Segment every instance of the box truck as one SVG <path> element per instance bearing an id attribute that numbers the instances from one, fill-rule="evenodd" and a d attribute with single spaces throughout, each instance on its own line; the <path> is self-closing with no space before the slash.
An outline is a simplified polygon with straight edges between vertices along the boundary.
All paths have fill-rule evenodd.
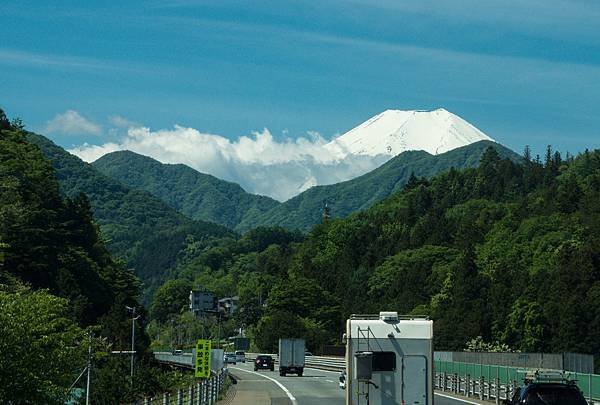
<path id="1" fill-rule="evenodd" d="M 433 405 L 433 322 L 425 317 L 400 316 L 395 312 L 382 312 L 378 315 L 353 315 L 348 319 L 345 337 L 346 343 L 346 405 L 368 404 L 373 405 L 407 405 L 412 404 Z"/>
<path id="2" fill-rule="evenodd" d="M 237 337 L 233 339 L 234 345 L 234 350 L 237 351 L 248 351 L 250 348 L 250 342 L 248 338 L 244 337 Z"/>
<path id="3" fill-rule="evenodd" d="M 284 376 L 289 373 L 294 373 L 302 377 L 305 363 L 305 343 L 304 339 L 294 338 L 283 338 L 279 340 L 279 370 L 280 376 Z"/>

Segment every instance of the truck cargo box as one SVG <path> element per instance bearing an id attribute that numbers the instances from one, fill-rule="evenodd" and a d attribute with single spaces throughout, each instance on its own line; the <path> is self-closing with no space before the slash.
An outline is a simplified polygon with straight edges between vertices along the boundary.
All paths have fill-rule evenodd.
<path id="1" fill-rule="evenodd" d="M 302 376 L 305 363 L 305 343 L 304 339 L 292 338 L 279 339 L 279 367 L 280 375 L 284 376 L 288 373 L 294 373 L 300 376 Z"/>

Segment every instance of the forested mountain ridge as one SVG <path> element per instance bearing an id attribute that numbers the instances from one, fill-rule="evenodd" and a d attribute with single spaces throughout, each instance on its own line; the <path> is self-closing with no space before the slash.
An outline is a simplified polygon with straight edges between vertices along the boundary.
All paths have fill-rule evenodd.
<path id="1" fill-rule="evenodd" d="M 236 229 L 243 231 L 261 225 L 274 225 L 294 229 L 308 230 L 312 226 L 320 222 L 325 204 L 329 207 L 331 217 L 336 218 L 343 218 L 354 212 L 360 211 L 368 208 L 377 202 L 400 190 L 408 182 L 411 175 L 428 178 L 452 168 L 459 169 L 477 166 L 484 151 L 492 145 L 501 157 L 519 161 L 519 156 L 508 148 L 491 141 L 480 141 L 439 155 L 432 155 L 424 151 L 410 151 L 401 153 L 373 171 L 351 180 L 331 185 L 315 186 L 262 214 L 247 218 Z"/>
<path id="2" fill-rule="evenodd" d="M 140 305 L 140 285 L 138 279 L 120 262 L 111 257 L 93 219 L 89 202 L 84 194 L 63 198 L 52 164 L 44 158 L 38 147 L 30 143 L 20 121 L 9 122 L 0 109 L 0 344 L 3 357 L 0 369 L 0 403 L 30 403 L 63 404 L 69 399 L 73 400 L 70 389 L 87 364 L 88 343 L 92 349 L 93 379 L 94 389 L 90 395 L 93 403 L 116 403 L 124 400 L 131 401 L 145 394 L 154 394 L 175 382 L 169 373 L 163 373 L 152 365 L 152 354 L 147 351 L 149 340 L 143 329 L 146 322 L 144 309 Z M 125 306 L 136 307 L 142 318 L 138 320 L 138 331 L 135 347 L 136 352 L 135 387 L 129 382 L 129 358 L 110 356 L 111 350 L 129 348 L 131 323 Z M 75 387 L 83 386 L 81 379 Z"/>
<path id="3" fill-rule="evenodd" d="M 219 293 L 240 296 L 240 306 L 245 309 L 238 317 L 261 350 L 275 350 L 278 332 L 305 337 L 310 348 L 318 351 L 322 344 L 336 343 L 344 327 L 344 321 L 351 313 L 376 313 L 382 310 L 396 310 L 401 313 L 429 315 L 434 321 L 435 348 L 439 350 L 463 350 L 469 340 L 481 336 L 484 341 L 502 343 L 514 350 L 551 352 L 572 351 L 600 355 L 600 151 L 586 152 L 576 157 L 563 158 L 549 149 L 543 161 L 532 159 L 527 150 L 522 160 L 502 159 L 494 148 L 487 148 L 478 167 L 459 170 L 451 169 L 430 179 L 413 177 L 404 188 L 370 208 L 343 219 L 330 219 L 313 227 L 304 241 L 283 245 L 275 244 L 261 251 L 245 253 L 238 248 L 216 246 L 195 255 L 192 244 L 188 249 L 190 257 L 180 262 L 177 273 L 181 278 L 198 282 Z"/>
<path id="4" fill-rule="evenodd" d="M 53 143 L 43 136 L 28 132 L 27 140 L 38 146 L 45 157 L 51 161 L 63 194 L 70 197 L 83 193 L 87 195 L 94 215 L 111 252 L 127 260 L 128 264 L 143 282 L 146 290 L 164 282 L 169 269 L 175 264 L 177 256 L 183 247 L 188 237 L 207 243 L 213 238 L 234 235 L 231 231 L 221 225 L 200 221 L 194 221 L 173 209 L 156 197 L 146 191 L 133 189 L 101 173 L 88 164 Z"/>
<path id="5" fill-rule="evenodd" d="M 173 208 L 193 219 L 214 222 L 233 229 L 241 222 L 258 215 L 280 204 L 271 198 L 247 193 L 238 184 L 221 180 L 213 176 L 199 172 L 183 164 L 163 164 L 149 157 L 140 155 L 130 151 L 120 151 L 107 154 L 92 163 L 93 167 L 102 173 L 119 181 L 131 188 L 145 190 L 159 198 Z"/>

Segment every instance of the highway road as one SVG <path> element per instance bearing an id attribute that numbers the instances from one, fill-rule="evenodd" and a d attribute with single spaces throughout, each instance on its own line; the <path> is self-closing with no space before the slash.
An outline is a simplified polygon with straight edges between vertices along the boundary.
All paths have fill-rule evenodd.
<path id="1" fill-rule="evenodd" d="M 266 370 L 253 371 L 253 362 L 247 362 L 229 366 L 229 371 L 238 381 L 236 392 L 232 405 L 250 404 L 263 405 L 321 405 L 325 404 L 338 405 L 344 405 L 344 391 L 338 387 L 339 372 L 335 372 L 309 368 L 305 369 L 303 377 L 292 375 L 284 377 L 279 376 L 277 369 L 273 372 Z M 453 405 L 476 404 L 476 402 L 454 399 L 435 394 L 435 405 Z"/>

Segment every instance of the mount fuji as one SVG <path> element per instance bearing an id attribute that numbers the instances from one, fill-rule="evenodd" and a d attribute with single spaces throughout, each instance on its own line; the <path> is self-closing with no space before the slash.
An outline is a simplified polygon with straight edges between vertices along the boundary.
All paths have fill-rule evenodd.
<path id="1" fill-rule="evenodd" d="M 444 109 L 438 109 L 431 111 L 413 110 L 409 111 L 395 110 L 387 110 L 369 119 L 363 123 L 328 143 L 324 146 L 335 156 L 342 159 L 350 155 L 364 155 L 371 156 L 384 155 L 395 156 L 403 152 L 411 150 L 422 150 L 434 155 L 440 154 L 481 140 L 494 141 L 489 136 L 458 116 Z"/>
<path id="2" fill-rule="evenodd" d="M 176 126 L 172 129 L 162 129 L 153 131 L 146 127 L 131 128 L 115 143 L 110 142 L 101 146 L 85 145 L 69 151 L 90 162 L 109 152 L 128 150 L 138 154 L 151 157 L 162 163 L 184 164 L 202 173 L 210 174 L 216 178 L 239 184 L 246 192 L 270 197 L 282 203 L 313 187 L 330 185 L 351 180 L 368 173 L 380 167 L 391 159 L 410 151 L 419 151 L 435 156 L 482 141 L 491 142 L 491 138 L 463 119 L 443 109 L 430 111 L 411 111 L 387 110 L 373 117 L 338 137 L 326 140 L 320 136 L 278 140 L 267 129 L 249 136 L 241 136 L 236 140 L 213 134 L 203 133 L 193 128 Z"/>

